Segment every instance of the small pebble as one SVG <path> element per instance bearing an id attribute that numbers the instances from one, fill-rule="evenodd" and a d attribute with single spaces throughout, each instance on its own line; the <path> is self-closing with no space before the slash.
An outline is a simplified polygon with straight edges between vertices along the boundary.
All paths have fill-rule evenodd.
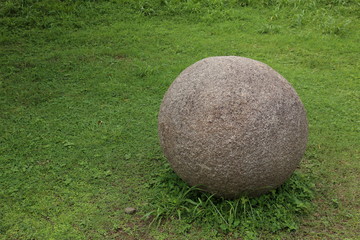
<path id="1" fill-rule="evenodd" d="M 128 207 L 124 209 L 125 213 L 128 214 L 134 214 L 136 211 L 136 209 L 132 207 Z"/>

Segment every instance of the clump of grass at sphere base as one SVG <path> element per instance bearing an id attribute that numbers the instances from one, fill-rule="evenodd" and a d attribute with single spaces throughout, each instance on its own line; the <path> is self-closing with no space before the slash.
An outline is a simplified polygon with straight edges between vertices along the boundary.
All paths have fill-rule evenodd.
<path id="1" fill-rule="evenodd" d="M 200 225 L 214 226 L 219 231 L 226 233 L 234 231 L 240 231 L 243 235 L 247 232 L 255 236 L 260 231 L 276 232 L 280 230 L 294 231 L 298 228 L 299 217 L 310 212 L 313 207 L 312 201 L 314 197 L 314 186 L 313 179 L 308 175 L 296 171 L 288 181 L 277 189 L 273 190 L 268 193 L 256 198 L 242 197 L 238 199 L 230 200 L 218 197 L 202 191 L 196 187 L 190 187 L 175 174 L 168 164 L 165 164 L 161 171 L 154 175 L 148 187 L 153 189 L 156 193 L 148 212 L 145 217 L 150 218 L 150 224 L 156 224 L 158 227 L 162 222 L 173 218 Z"/>

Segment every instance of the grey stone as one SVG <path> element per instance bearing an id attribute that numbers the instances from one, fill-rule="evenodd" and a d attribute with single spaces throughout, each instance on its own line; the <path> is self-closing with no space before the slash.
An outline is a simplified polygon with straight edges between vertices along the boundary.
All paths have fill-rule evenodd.
<path id="1" fill-rule="evenodd" d="M 206 58 L 197 62 L 186 69 L 178 76 L 169 88 L 163 99 L 158 118 L 158 127 L 160 142 L 165 155 L 174 171 L 186 182 L 192 186 L 196 185 L 213 194 L 227 198 L 236 198 L 243 195 L 256 196 L 263 194 L 279 186 L 286 181 L 297 167 L 305 151 L 308 131 L 306 113 L 302 103 L 295 91 L 285 78 L 264 63 L 247 58 L 232 56 Z"/>
<path id="2" fill-rule="evenodd" d="M 128 207 L 124 209 L 125 213 L 128 214 L 132 214 L 136 213 L 136 209 L 132 207 Z"/>

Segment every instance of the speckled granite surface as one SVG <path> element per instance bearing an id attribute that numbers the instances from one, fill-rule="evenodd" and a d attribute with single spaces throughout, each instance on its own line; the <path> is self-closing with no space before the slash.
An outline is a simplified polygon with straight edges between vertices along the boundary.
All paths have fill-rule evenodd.
<path id="1" fill-rule="evenodd" d="M 277 187 L 287 180 L 298 165 L 305 151 L 308 131 L 306 115 L 303 105 L 295 91 L 287 81 L 281 75 L 265 64 L 251 59 L 233 56 L 224 57 L 210 57 L 197 62 L 183 71 L 172 84 L 165 95 L 159 113 L 158 122 L 160 142 L 165 155 L 176 173 L 186 182 L 191 185 L 200 185 L 202 189 L 226 198 L 234 198 L 244 195 L 257 196 Z"/>

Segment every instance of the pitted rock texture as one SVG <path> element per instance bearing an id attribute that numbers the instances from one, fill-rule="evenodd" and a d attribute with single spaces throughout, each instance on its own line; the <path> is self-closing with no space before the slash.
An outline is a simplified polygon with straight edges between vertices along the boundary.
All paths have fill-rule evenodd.
<path id="1" fill-rule="evenodd" d="M 264 63 L 246 58 L 234 56 L 208 57 L 197 62 L 186 69 L 176 78 L 164 96 L 160 109 L 158 120 L 158 127 L 160 142 L 165 155 L 174 171 L 186 182 L 192 186 L 196 185 L 208 192 L 227 198 L 236 198 L 243 195 L 257 196 L 267 192 L 277 187 L 286 181 L 297 167 L 305 151 L 308 132 L 306 114 L 302 103 L 295 91 L 285 78 Z"/>

